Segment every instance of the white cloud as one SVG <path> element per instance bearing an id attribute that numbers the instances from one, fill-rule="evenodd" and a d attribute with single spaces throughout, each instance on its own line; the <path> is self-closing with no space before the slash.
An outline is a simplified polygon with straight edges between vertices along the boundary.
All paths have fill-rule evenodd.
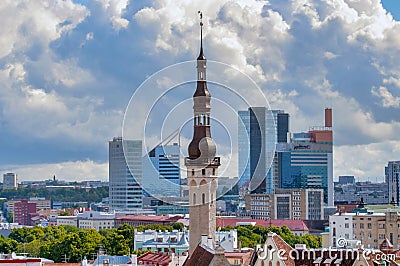
<path id="1" fill-rule="evenodd" d="M 58 180 L 72 181 L 79 180 L 97 180 L 108 181 L 108 163 L 100 163 L 89 160 L 85 160 L 83 161 L 71 161 L 58 163 L 40 164 L 23 165 L 5 166 L 2 167 L 4 173 L 9 172 L 13 172 L 17 173 L 19 181 L 31 181 L 46 180 L 51 178 L 55 175 Z"/>
<path id="2" fill-rule="evenodd" d="M 13 52 L 20 51 L 27 51 L 33 43 L 39 43 L 45 47 L 47 43 L 60 37 L 63 33 L 72 29 L 82 21 L 88 14 L 87 10 L 82 6 L 73 4 L 71 0 L 63 1 L 58 1 L 46 0 L 44 1 L 4 1 L 0 3 L 0 15 L 2 18 L 2 33 L 0 37 L 0 58 L 8 55 Z"/>
<path id="3" fill-rule="evenodd" d="M 340 175 L 353 175 L 364 179 L 368 177 L 373 178 L 370 180 L 375 182 L 374 178 L 378 178 L 378 181 L 383 182 L 384 180 L 384 168 L 387 164 L 388 161 L 398 160 L 397 154 L 400 152 L 400 141 L 389 141 L 387 142 L 383 142 L 360 145 L 347 145 L 336 147 L 334 149 L 334 176 L 336 177 Z"/>
<path id="4" fill-rule="evenodd" d="M 371 90 L 372 94 L 380 98 L 381 98 L 382 106 L 385 107 L 399 107 L 400 105 L 400 97 L 396 97 L 385 87 L 382 86 L 378 88 L 374 88 Z"/>

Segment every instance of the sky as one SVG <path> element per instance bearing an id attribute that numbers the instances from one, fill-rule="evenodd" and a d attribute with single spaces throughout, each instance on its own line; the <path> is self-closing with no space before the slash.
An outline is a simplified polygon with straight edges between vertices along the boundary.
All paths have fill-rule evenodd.
<path id="1" fill-rule="evenodd" d="M 290 131 L 295 132 L 307 131 L 310 126 L 323 125 L 323 110 L 327 107 L 333 108 L 334 138 L 334 176 L 354 175 L 360 180 L 383 181 L 384 167 L 389 160 L 400 160 L 400 66 L 400 3 L 396 0 L 316 0 L 269 1 L 231 0 L 212 1 L 160 0 L 49 0 L 38 1 L 16 0 L 0 2 L 1 31 L 0 43 L 0 172 L 16 172 L 21 180 L 42 180 L 54 177 L 65 180 L 106 180 L 108 176 L 108 140 L 121 135 L 125 110 L 132 95 L 145 80 L 161 69 L 197 57 L 199 45 L 197 10 L 202 10 L 204 17 L 204 46 L 207 59 L 225 63 L 241 71 L 257 83 L 265 95 L 272 109 L 282 109 L 290 114 Z M 219 150 L 225 155 L 230 152 L 222 145 Z M 236 169 L 231 168 L 226 174 L 235 175 Z"/>

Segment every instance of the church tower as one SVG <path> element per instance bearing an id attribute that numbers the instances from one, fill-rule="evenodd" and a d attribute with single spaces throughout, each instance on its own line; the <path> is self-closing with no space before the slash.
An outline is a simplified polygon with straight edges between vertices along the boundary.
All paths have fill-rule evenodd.
<path id="1" fill-rule="evenodd" d="M 216 146 L 211 137 L 210 128 L 210 107 L 211 96 L 207 88 L 206 77 L 206 59 L 203 52 L 202 37 L 202 14 L 200 11 L 200 24 L 201 34 L 200 53 L 197 59 L 197 87 L 193 96 L 194 106 L 193 105 L 194 113 L 194 128 L 193 137 L 188 148 L 188 156 L 185 160 L 185 164 L 187 168 L 187 183 L 189 187 L 190 223 L 189 228 L 190 232 L 189 237 L 189 251 L 191 256 L 198 243 L 199 244 L 203 235 L 209 239 L 210 247 L 214 249 L 215 245 L 216 219 L 216 197 L 218 169 L 220 165 L 220 158 L 216 156 Z"/>

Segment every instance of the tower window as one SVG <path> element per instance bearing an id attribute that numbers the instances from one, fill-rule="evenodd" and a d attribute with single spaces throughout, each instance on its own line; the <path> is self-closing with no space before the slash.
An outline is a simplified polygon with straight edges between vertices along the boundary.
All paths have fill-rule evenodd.
<path id="1" fill-rule="evenodd" d="M 215 168 L 213 168 L 212 173 L 214 176 L 215 174 Z"/>
<path id="2" fill-rule="evenodd" d="M 194 192 L 193 197 L 193 205 L 196 205 L 196 195 Z"/>
<path id="3" fill-rule="evenodd" d="M 195 174 L 195 172 L 193 168 L 192 170 L 192 176 L 196 175 Z"/>
<path id="4" fill-rule="evenodd" d="M 202 197 L 202 204 L 205 204 L 205 194 L 203 192 Z"/>
<path id="5" fill-rule="evenodd" d="M 204 176 L 206 174 L 206 170 L 204 169 L 202 169 L 202 175 Z"/>

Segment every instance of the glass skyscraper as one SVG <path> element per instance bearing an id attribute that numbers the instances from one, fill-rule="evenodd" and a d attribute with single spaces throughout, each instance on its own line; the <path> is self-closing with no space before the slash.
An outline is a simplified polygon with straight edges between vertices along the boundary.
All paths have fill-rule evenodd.
<path id="1" fill-rule="evenodd" d="M 115 210 L 126 210 L 142 208 L 142 195 L 143 195 L 141 186 L 142 174 L 142 140 L 124 140 L 120 137 L 116 137 L 109 141 L 109 195 L 110 209 Z"/>
<path id="2" fill-rule="evenodd" d="M 278 143 L 277 148 L 278 168 L 279 172 L 278 177 L 279 181 L 278 183 L 281 188 L 312 188 L 324 190 L 324 200 L 329 206 L 333 206 L 333 156 L 332 120 L 332 114 L 331 109 L 325 109 L 325 126 L 311 128 L 308 132 L 294 133 L 288 141 L 288 143 Z"/>
<path id="3" fill-rule="evenodd" d="M 251 107 L 246 111 L 239 111 L 238 147 L 239 155 L 239 186 L 255 178 L 260 185 L 256 189 L 250 187 L 252 193 L 260 193 L 273 194 L 276 188 L 312 188 L 324 190 L 324 200 L 329 206 L 333 206 L 333 149 L 332 126 L 332 109 L 325 109 L 325 126 L 317 127 L 311 129 L 307 132 L 293 134 L 289 137 L 289 115 L 281 110 L 272 110 L 271 115 L 267 116 L 267 109 L 263 107 Z M 267 155 L 272 157 L 266 157 L 267 151 L 274 151 L 269 147 L 275 143 L 275 153 Z M 262 183 L 258 181 L 263 177 Z M 268 164 L 272 159 L 272 165 Z"/>
<path id="4" fill-rule="evenodd" d="M 333 162 L 332 157 L 332 143 L 314 143 L 309 136 L 309 133 L 295 133 L 292 138 L 291 143 L 287 144 L 284 150 L 279 150 L 277 151 L 281 158 L 280 166 L 282 170 L 281 183 L 282 188 L 309 188 L 324 189 L 324 201 L 327 202 L 329 197 L 328 188 L 329 176 L 331 175 L 330 170 L 332 167 Z"/>
<path id="5" fill-rule="evenodd" d="M 269 170 L 271 166 L 274 156 L 275 145 L 277 140 L 276 127 L 273 113 L 268 109 L 264 107 L 251 107 L 246 111 L 239 111 L 238 114 L 239 119 L 238 124 L 238 142 L 239 162 L 239 187 L 248 182 L 250 191 L 253 193 L 273 193 L 275 182 L 274 184 L 273 174 Z"/>
<path id="6" fill-rule="evenodd" d="M 147 155 L 143 157 L 143 188 L 147 194 L 154 196 L 173 196 L 180 197 L 180 191 L 181 180 L 180 169 L 180 147 L 177 142 L 171 145 L 159 145 L 150 151 Z"/>

